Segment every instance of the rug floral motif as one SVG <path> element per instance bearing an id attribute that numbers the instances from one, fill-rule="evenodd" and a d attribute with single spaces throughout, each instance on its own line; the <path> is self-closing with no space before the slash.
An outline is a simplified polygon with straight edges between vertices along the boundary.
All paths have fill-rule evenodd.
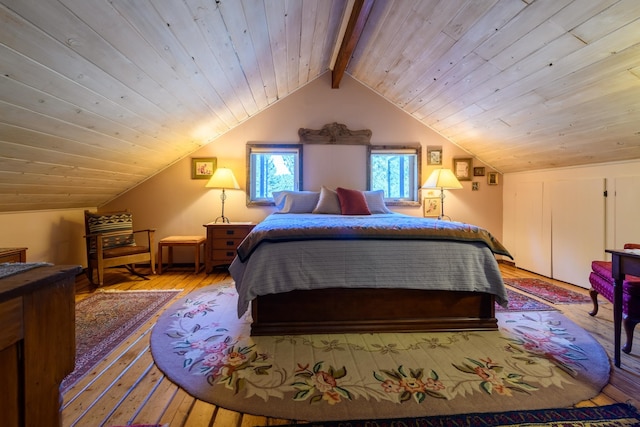
<path id="1" fill-rule="evenodd" d="M 595 396 L 608 381 L 609 361 L 602 347 L 582 329 L 556 311 L 514 312 L 498 312 L 500 331 L 314 335 L 249 337 L 250 317 L 236 318 L 237 295 L 231 286 L 209 286 L 177 302 L 162 314 L 152 332 L 151 347 L 156 364 L 173 381 L 197 398 L 236 411 L 287 419 L 314 421 L 448 414 L 462 412 L 547 408 L 570 405 Z"/>
<path id="2" fill-rule="evenodd" d="M 519 278 L 517 279 L 504 279 L 505 284 L 528 293 L 532 294 L 555 304 L 574 304 L 592 302 L 589 296 L 557 286 L 543 280 L 534 278 Z"/>
<path id="3" fill-rule="evenodd" d="M 98 291 L 92 295 L 82 300 L 76 304 L 76 358 L 74 371 L 63 380 L 61 387 L 62 392 L 70 387 L 89 371 L 97 363 L 109 353 L 173 298 L 180 293 L 180 290 L 167 290 L 151 291 L 143 290 L 141 291 Z"/>

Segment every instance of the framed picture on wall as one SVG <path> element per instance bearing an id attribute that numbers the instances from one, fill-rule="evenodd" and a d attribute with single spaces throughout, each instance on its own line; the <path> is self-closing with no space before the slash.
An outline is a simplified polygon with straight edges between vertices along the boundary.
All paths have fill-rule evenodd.
<path id="1" fill-rule="evenodd" d="M 498 173 L 496 172 L 489 172 L 487 175 L 488 186 L 489 185 L 498 185 Z"/>
<path id="2" fill-rule="evenodd" d="M 441 197 L 425 197 L 423 201 L 424 202 L 423 206 L 424 210 L 424 217 L 433 217 L 435 218 L 440 217 L 442 208 L 441 203 Z"/>
<path id="3" fill-rule="evenodd" d="M 472 179 L 472 158 L 457 158 L 453 160 L 453 171 L 457 179 L 461 181 L 468 181 Z"/>
<path id="4" fill-rule="evenodd" d="M 485 176 L 485 167 L 474 167 L 473 170 L 474 173 L 472 174 L 475 176 Z"/>
<path id="5" fill-rule="evenodd" d="M 427 146 L 427 164 L 430 165 L 442 165 L 442 146 Z"/>
<path id="6" fill-rule="evenodd" d="M 217 158 L 192 158 L 191 171 L 191 179 L 209 179 L 213 174 L 216 169 L 217 165 Z"/>

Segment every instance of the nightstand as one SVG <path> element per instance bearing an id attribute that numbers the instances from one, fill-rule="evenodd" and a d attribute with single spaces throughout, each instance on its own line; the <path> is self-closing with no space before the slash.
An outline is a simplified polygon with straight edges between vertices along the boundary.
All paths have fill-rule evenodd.
<path id="1" fill-rule="evenodd" d="M 236 250 L 242 241 L 255 226 L 255 223 L 247 222 L 216 223 L 212 222 L 204 225 L 206 229 L 205 268 L 206 274 L 211 273 L 214 267 L 231 264 L 236 254 Z"/>

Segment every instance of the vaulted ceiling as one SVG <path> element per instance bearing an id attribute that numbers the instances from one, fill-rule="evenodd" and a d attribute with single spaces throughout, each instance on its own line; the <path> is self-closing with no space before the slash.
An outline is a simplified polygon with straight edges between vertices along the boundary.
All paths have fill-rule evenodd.
<path id="1" fill-rule="evenodd" d="M 98 206 L 194 151 L 329 70 L 344 71 L 501 173 L 640 158 L 640 0 L 269 0 L 0 0 L 0 211 Z M 362 11 L 360 25 L 347 25 L 352 11 Z"/>

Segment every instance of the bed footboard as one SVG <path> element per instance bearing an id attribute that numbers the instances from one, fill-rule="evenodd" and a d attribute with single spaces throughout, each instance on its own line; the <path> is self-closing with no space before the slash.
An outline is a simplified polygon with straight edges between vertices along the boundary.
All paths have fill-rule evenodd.
<path id="1" fill-rule="evenodd" d="M 331 333 L 408 332 L 475 330 L 497 330 L 494 295 L 488 293 L 405 289 L 354 289 L 330 288 L 325 289 L 297 291 L 261 296 L 252 301 L 252 310 L 253 322 L 251 328 L 251 335 L 285 335 Z"/>

